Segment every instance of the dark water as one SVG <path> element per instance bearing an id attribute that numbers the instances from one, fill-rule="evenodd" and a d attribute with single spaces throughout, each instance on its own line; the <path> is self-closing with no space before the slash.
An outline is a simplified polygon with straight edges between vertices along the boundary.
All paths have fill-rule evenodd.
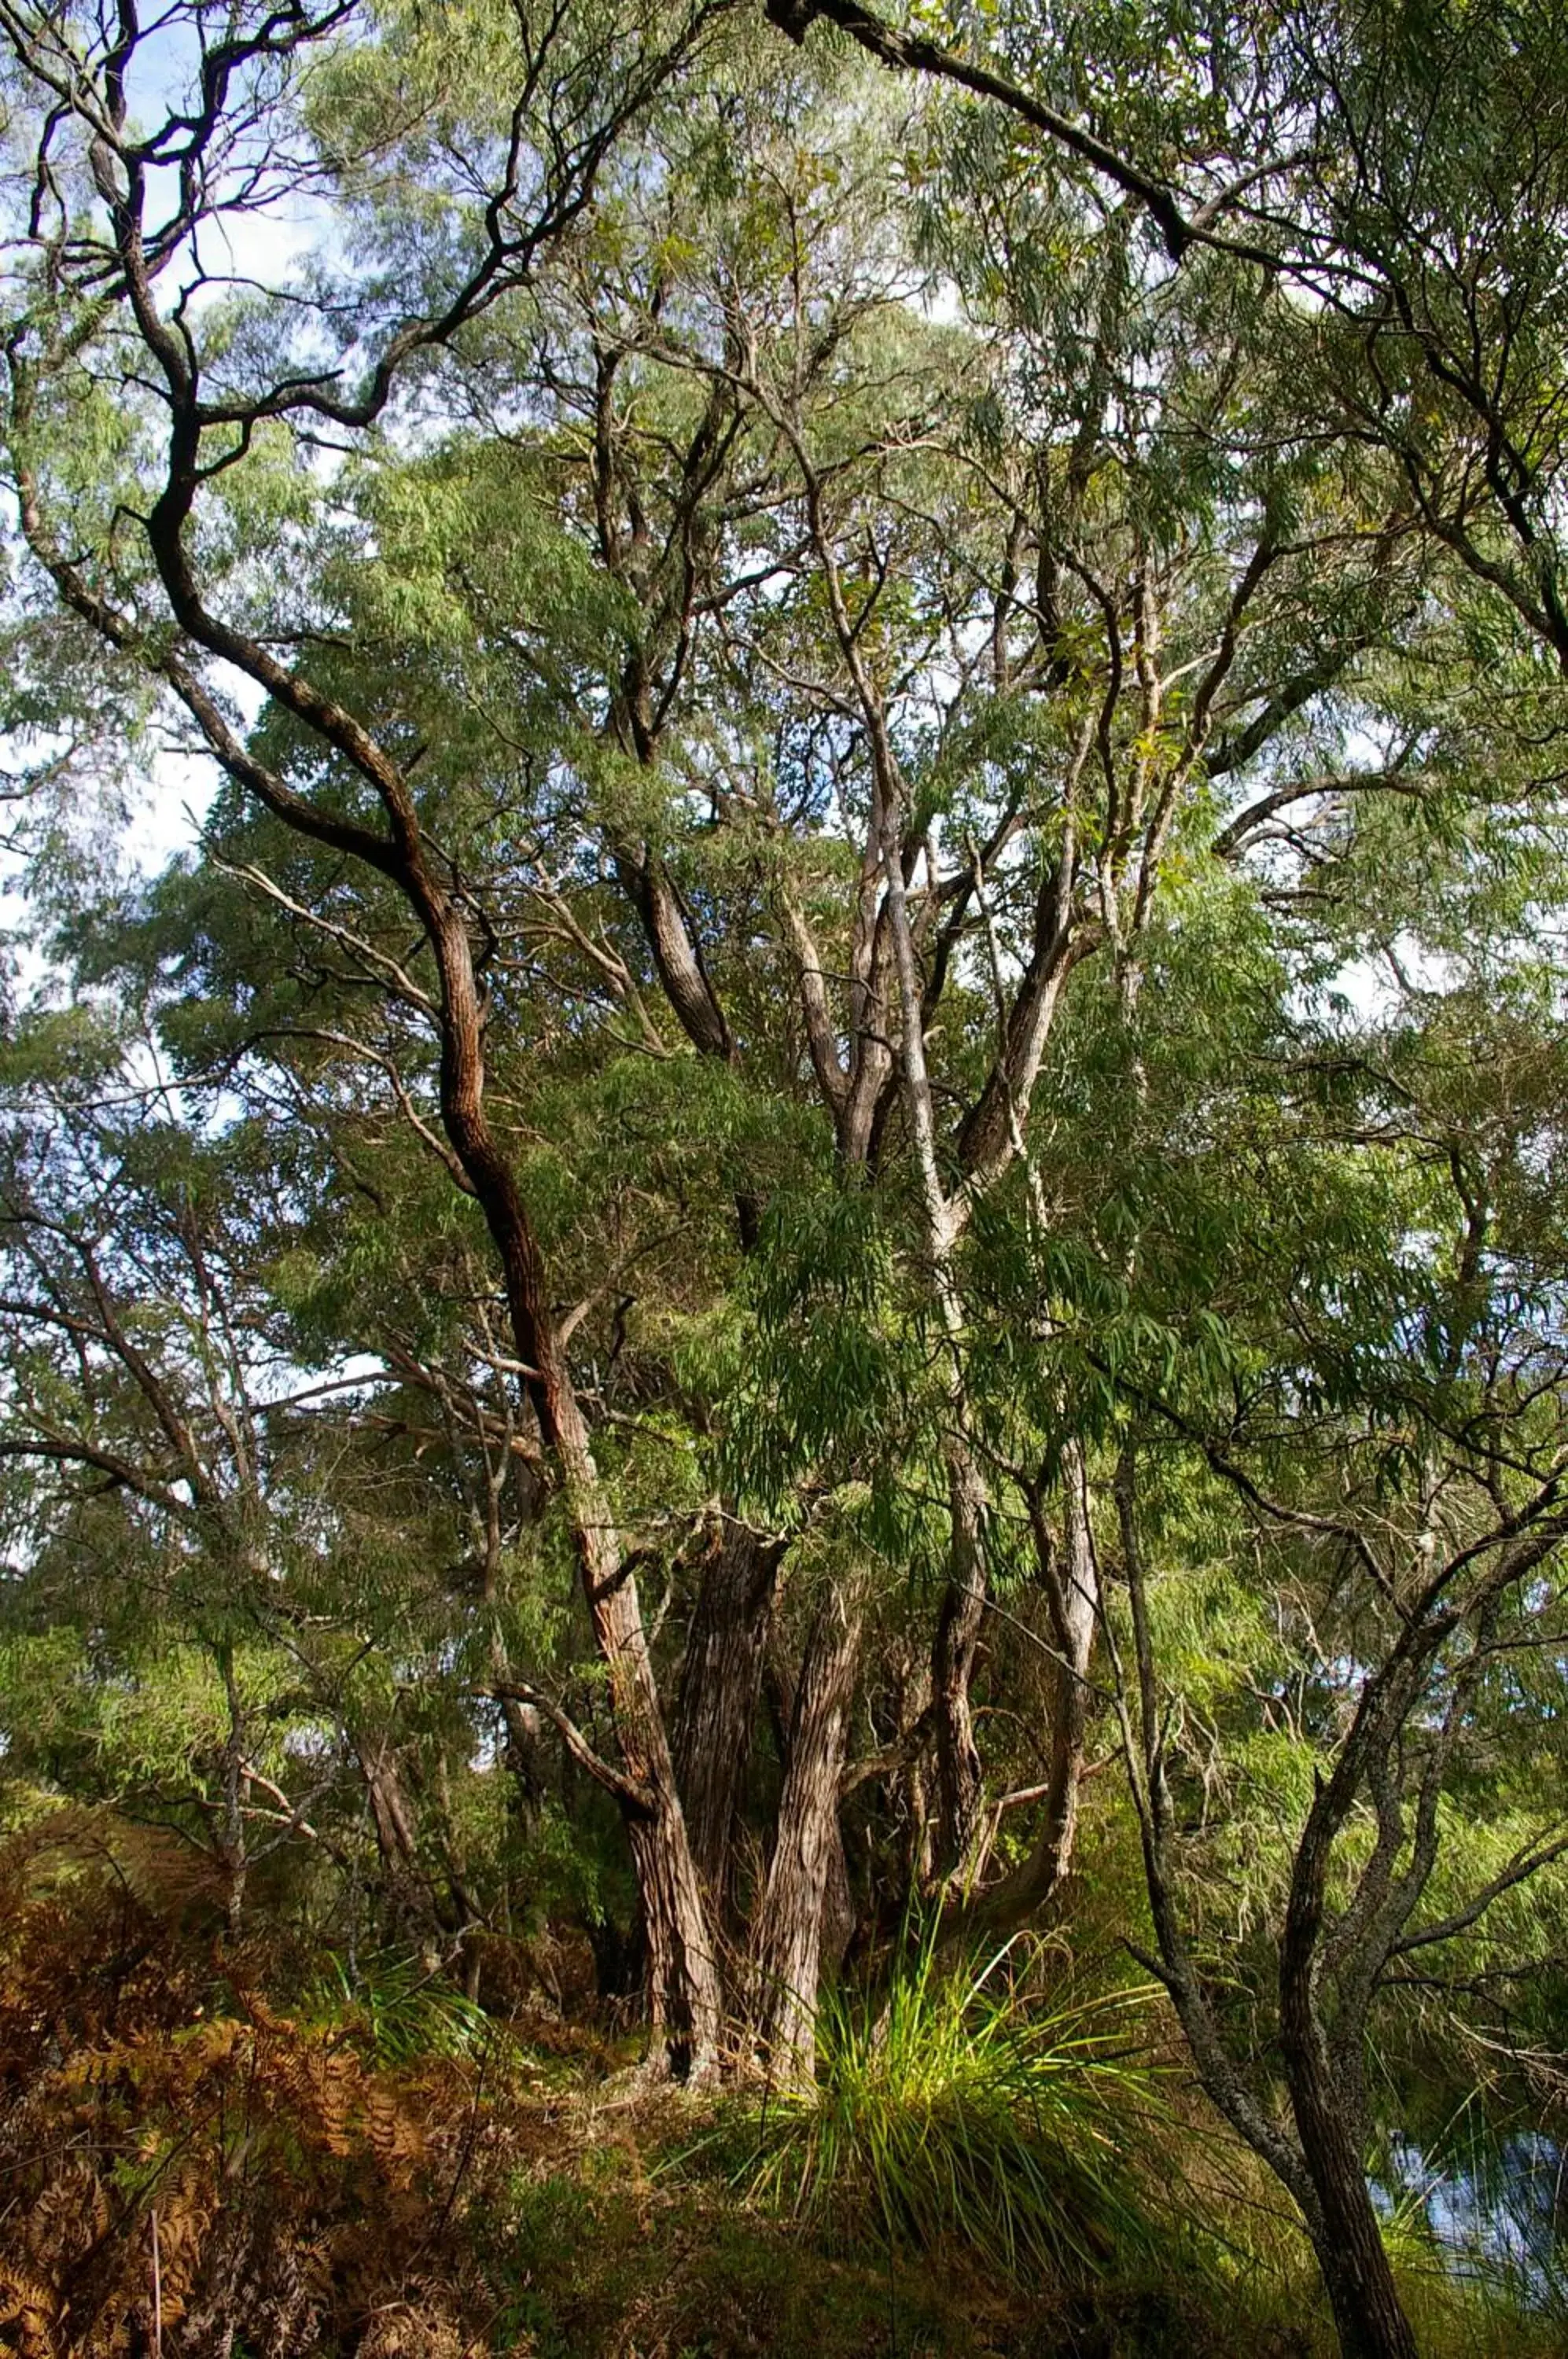
<path id="1" fill-rule="evenodd" d="M 1568 2151 L 1544 2134 L 1520 2131 L 1494 2141 L 1475 2141 L 1445 2152 L 1426 2151 L 1408 2137 L 1392 2140 L 1371 2190 L 1381 2213 L 1422 2222 L 1437 2253 L 1454 2274 L 1490 2283 L 1532 2308 L 1568 2313 Z"/>

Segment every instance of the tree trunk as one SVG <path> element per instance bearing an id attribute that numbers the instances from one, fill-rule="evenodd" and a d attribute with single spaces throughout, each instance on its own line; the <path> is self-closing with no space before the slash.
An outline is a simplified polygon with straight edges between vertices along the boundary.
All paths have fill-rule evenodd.
<path id="1" fill-rule="evenodd" d="M 702 958 L 700 948 L 677 888 L 663 861 L 650 849 L 621 844 L 613 850 L 615 875 L 637 912 L 667 998 L 698 1052 L 729 1064 L 735 1060 L 735 1045 Z"/>
<path id="2" fill-rule="evenodd" d="M 764 1896 L 752 1929 L 754 2016 L 758 2046 L 773 2078 L 790 2086 L 809 2085 L 814 2076 L 815 2025 L 825 1904 L 835 1858 L 843 1855 L 838 1824 L 839 1791 L 865 1609 L 865 1580 L 858 1576 L 825 1596 L 811 1627 L 796 1690 L 774 1850 Z"/>
<path id="3" fill-rule="evenodd" d="M 583 1570 L 583 1588 L 601 1655 L 609 1669 L 611 1701 L 621 1755 L 628 1776 L 647 1799 L 642 1806 L 622 1806 L 642 1902 L 648 1958 L 650 2009 L 654 2027 L 665 2035 L 670 2067 L 678 2077 L 704 2078 L 717 2064 L 723 2021 L 722 1989 L 700 1883 L 687 1832 L 635 1582 L 627 1570 L 599 1482 L 577 1399 L 559 1365 L 547 1379 L 551 1394 L 546 1431 L 554 1440 Z"/>
<path id="4" fill-rule="evenodd" d="M 1334 2061 L 1316 2006 L 1316 1941 L 1307 1940 L 1305 1914 L 1293 1911 L 1287 1923 L 1280 1973 L 1280 2031 L 1286 2078 L 1301 2152 L 1317 2200 L 1317 2215 L 1308 2220 L 1345 2359 L 1419 2359 L 1416 2339 L 1401 2304 L 1366 2179 L 1362 2127 L 1355 2094 L 1358 2076 Z"/>
<path id="5" fill-rule="evenodd" d="M 1069 1873 L 1074 1846 L 1084 1765 L 1091 1696 L 1088 1676 L 1097 1623 L 1097 1576 L 1076 1464 L 1070 1469 L 1065 1521 L 1065 1544 L 1060 1563 L 1042 1554 L 1041 1575 L 1047 1596 L 1055 1653 L 1050 1671 L 1050 1749 L 1044 1815 L 1039 1839 L 1027 1866 L 1032 1908 L 1045 1906 Z"/>
<path id="6" fill-rule="evenodd" d="M 1297 1848 L 1279 1952 L 1279 2016 L 1281 2054 L 1297 2133 L 1314 2202 L 1304 2207 L 1345 2359 L 1419 2359 L 1415 2337 L 1399 2299 L 1365 2173 L 1366 2128 L 1362 2068 L 1366 2003 L 1345 2006 L 1332 2043 L 1320 2004 L 1325 1945 L 1325 1893 L 1335 1838 L 1346 1821 L 1364 1778 L 1377 1784 L 1376 1766 L 1404 1723 L 1420 1685 L 1421 1655 L 1414 1646 L 1402 1663 L 1393 1658 L 1368 1682 L 1329 1780 L 1320 1779 Z"/>
<path id="7" fill-rule="evenodd" d="M 1286 2045 L 1286 2068 L 1298 2134 L 1321 2210 L 1321 2227 L 1314 2227 L 1313 2241 L 1345 2359 L 1420 2359 L 1415 2337 L 1399 2299 L 1365 2174 L 1361 2142 L 1336 2090 L 1336 2082 L 1319 2030 L 1312 2043 L 1317 2052 L 1310 2062 Z"/>
<path id="8" fill-rule="evenodd" d="M 416 1814 L 405 1789 L 395 1751 L 384 1734 L 362 1741 L 354 1738 L 354 1748 L 365 1783 L 366 1796 L 387 1889 L 397 1913 L 413 1920 L 428 1936 L 436 1913 L 430 1885 L 419 1866 Z"/>
<path id="9" fill-rule="evenodd" d="M 204 479 L 200 382 L 189 342 L 159 322 L 133 205 L 114 214 L 118 251 L 138 323 L 165 382 L 169 409 L 166 481 L 145 517 L 146 538 L 176 624 L 196 647 L 243 673 L 299 725 L 352 767 L 376 795 L 386 824 L 379 829 L 321 809 L 292 790 L 236 736 L 217 703 L 176 652 L 154 659 L 229 775 L 250 798 L 302 837 L 366 864 L 400 892 L 428 940 L 439 978 L 441 1125 L 453 1178 L 475 1198 L 503 1266 L 510 1322 L 545 1446 L 554 1458 L 594 1636 L 606 1669 L 626 1777 L 617 1788 L 643 1892 L 654 1978 L 653 2006 L 674 2070 L 703 2071 L 715 2056 L 722 2022 L 721 1995 L 634 1582 L 628 1576 L 553 1314 L 542 1256 L 511 1164 L 494 1135 L 485 1109 L 485 1008 L 464 901 L 442 856 L 432 852 L 406 773 L 365 723 L 256 638 L 206 607 L 184 536 Z M 21 486 L 21 527 L 75 612 L 119 650 L 140 650 L 136 634 L 46 538 L 31 478 Z"/>
<path id="10" fill-rule="evenodd" d="M 836 1979 L 856 1932 L 857 1912 L 840 1812 L 835 1810 L 833 1820 L 822 1920 L 819 1978 Z"/>
<path id="11" fill-rule="evenodd" d="M 689 1843 L 635 1579 L 627 1568 L 550 1306 L 542 1256 L 510 1165 L 495 1141 L 485 1108 L 484 1023 L 466 921 L 427 872 L 417 836 L 404 886 L 429 925 L 441 983 L 441 1125 L 483 1212 L 502 1263 L 510 1320 L 542 1438 L 556 1464 L 593 1636 L 609 1674 L 611 1708 L 627 1782 L 618 1794 L 639 1886 L 648 1943 L 651 2017 L 665 2043 L 667 2063 L 678 2076 L 702 2077 L 716 2066 L 723 2019 L 722 1991 L 700 1886 Z"/>
<path id="12" fill-rule="evenodd" d="M 506 1737 L 502 1761 L 513 1778 L 519 1821 L 530 1832 L 537 1823 L 545 1790 L 541 1722 L 536 1710 L 508 1694 L 502 1702 Z M 504 1646 L 492 1648 L 492 1670 L 499 1685 L 505 1685 L 512 1677 L 511 1664 Z"/>
<path id="13" fill-rule="evenodd" d="M 973 1857 L 979 1832 L 985 1777 L 974 1733 L 970 1689 L 985 1605 L 982 1524 L 985 1504 L 984 1489 L 966 1443 L 956 1440 L 949 1443 L 948 1464 L 951 1527 L 949 1579 L 934 1637 L 932 1658 L 932 1699 L 938 1804 L 936 1868 L 942 1876 L 961 1876 Z"/>
<path id="14" fill-rule="evenodd" d="M 735 1834 L 750 1754 L 769 1625 L 784 1543 L 726 1516 L 703 1573 L 691 1620 L 672 1732 L 672 1752 L 693 1858 L 705 1890 L 713 1924 L 722 1927 L 732 1913 Z"/>
<path id="15" fill-rule="evenodd" d="M 1088 1674 L 1097 1624 L 1098 1582 L 1083 1491 L 1081 1458 L 1074 1450 L 1068 1454 L 1062 1541 L 1060 1546 L 1044 1519 L 1038 1498 L 1029 1499 L 1040 1574 L 1048 1606 L 1053 1652 L 1049 1673 L 1049 1752 L 1043 1816 L 1038 1839 L 1029 1856 L 970 1911 L 961 1911 L 953 1930 L 967 1930 L 971 1922 L 993 1931 L 1012 1931 L 1049 1905 L 1069 1873 L 1075 1843 L 1091 1699 Z"/>

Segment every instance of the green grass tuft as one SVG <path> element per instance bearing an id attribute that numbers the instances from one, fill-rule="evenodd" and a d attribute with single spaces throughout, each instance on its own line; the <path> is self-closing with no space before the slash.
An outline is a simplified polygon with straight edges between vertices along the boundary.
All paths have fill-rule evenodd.
<path id="1" fill-rule="evenodd" d="M 499 2028 L 480 2005 L 454 1987 L 419 1957 L 388 1952 L 360 1960 L 354 1973 L 336 1953 L 330 1953 L 320 1975 L 306 1994 L 306 2011 L 312 2019 L 353 2024 L 363 2033 L 369 2054 L 382 2067 L 410 2065 L 428 2056 L 477 2057 L 494 2047 Z"/>
<path id="2" fill-rule="evenodd" d="M 1150 2208 L 1129 2156 L 1160 2114 L 1152 2072 L 1131 2032 L 1131 2017 L 1147 1994 L 1053 2006 L 1024 1993 L 1016 1942 L 979 1963 L 955 1967 L 929 1936 L 883 1993 L 833 1993 L 819 2013 L 819 2080 L 814 2091 L 770 2093 L 744 2115 L 730 2184 L 752 2201 L 793 2217 L 837 2242 L 876 2240 L 930 2249 L 959 2242 L 1018 2280 L 1077 2278 L 1149 2242 Z"/>

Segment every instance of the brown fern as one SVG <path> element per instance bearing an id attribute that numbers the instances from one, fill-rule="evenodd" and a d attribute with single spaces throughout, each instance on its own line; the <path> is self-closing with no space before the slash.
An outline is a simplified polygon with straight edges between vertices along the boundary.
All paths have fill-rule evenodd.
<path id="1" fill-rule="evenodd" d="M 264 1987 L 266 1958 L 216 1948 L 201 1880 L 169 1845 L 100 1814 L 60 1810 L 0 1851 L 0 2164 L 9 2198 L 0 2238 L 0 2341 L 22 2359 L 115 2359 L 152 2346 L 152 2214 L 157 2213 L 161 2340 L 168 2359 L 225 2359 L 242 2326 L 248 2349 L 273 2359 L 306 2350 L 382 2358 L 462 2351 L 468 2296 L 451 2278 L 452 2203 L 474 2146 L 474 2095 L 456 2066 L 432 2063 L 417 2072 L 382 2072 L 345 2027 L 307 2023 L 278 2008 Z"/>

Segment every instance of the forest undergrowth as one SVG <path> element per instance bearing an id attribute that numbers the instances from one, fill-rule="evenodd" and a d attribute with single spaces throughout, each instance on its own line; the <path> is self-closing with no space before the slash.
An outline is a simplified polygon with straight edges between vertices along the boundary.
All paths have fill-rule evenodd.
<path id="1" fill-rule="evenodd" d="M 1080 2359 L 1312 2359 L 1334 2346 L 1308 2246 L 1237 2142 L 1198 2103 L 1172 2064 L 1179 2049 L 1149 1992 L 1052 1990 L 1006 1951 L 959 1972 L 924 1940 L 888 1984 L 836 1992 L 821 2011 L 817 2091 L 789 2095 L 733 2073 L 717 2093 L 650 2086 L 626 2036 L 531 1998 L 489 2014 L 431 1960 L 311 1954 L 278 1938 L 229 1940 L 205 1864 L 169 1834 L 72 1807 L 47 1812 L 0 1852 L 0 2348 L 23 2359 L 275 2359 L 312 2353 L 361 2359 L 677 2359 L 677 2354 L 1022 2354 Z M 1405 2298 L 1432 2353 L 1525 2359 L 1561 2349 L 1562 2321 L 1517 2308 L 1503 2283 L 1461 2285 L 1397 2225 L 1392 2236 Z"/>

